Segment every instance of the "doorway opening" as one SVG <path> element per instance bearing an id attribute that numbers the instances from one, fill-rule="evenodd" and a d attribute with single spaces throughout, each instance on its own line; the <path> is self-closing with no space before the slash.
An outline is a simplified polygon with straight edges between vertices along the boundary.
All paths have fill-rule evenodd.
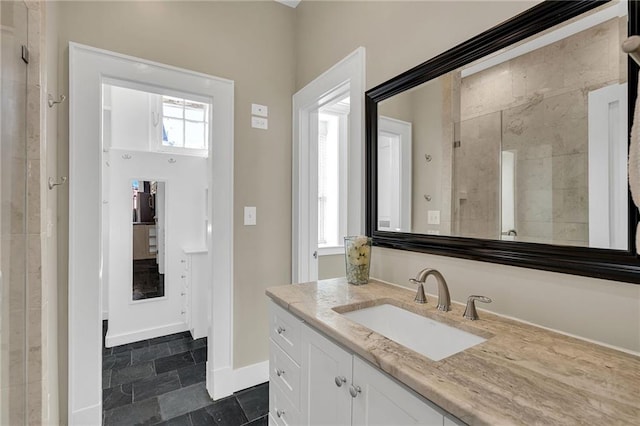
<path id="1" fill-rule="evenodd" d="M 293 199 L 292 282 L 304 282 L 344 275 L 343 240 L 344 236 L 362 234 L 364 230 L 364 123 L 365 49 L 362 46 L 307 85 L 293 96 Z"/>
<path id="2" fill-rule="evenodd" d="M 106 348 L 150 341 L 161 336 L 187 332 L 207 339 L 205 368 L 206 380 L 199 389 L 212 397 L 227 384 L 219 375 L 232 367 L 232 323 L 233 105 L 233 82 L 215 77 L 70 42 L 69 49 L 70 98 L 69 153 L 70 157 L 69 190 L 69 424 L 101 424 L 103 403 L 102 389 L 105 383 L 102 368 L 103 340 L 103 300 L 108 299 L 109 328 L 105 337 Z M 133 225 L 132 180 L 140 182 L 163 182 L 166 195 L 166 223 L 171 224 L 180 211 L 192 210 L 195 218 L 174 222 L 189 224 L 189 229 L 179 230 L 177 225 L 165 226 L 164 296 L 133 300 Z M 152 94 L 138 99 L 139 103 L 125 102 L 126 111 L 118 118 L 112 91 L 111 98 L 102 91 L 103 83 Z M 118 136 L 111 124 L 119 119 L 131 120 L 140 124 Z M 157 257 L 158 233 L 157 227 L 155 238 L 147 232 L 144 244 L 149 252 L 154 243 Z M 185 170 L 196 173 L 196 178 L 186 179 Z M 158 318 L 165 322 L 159 327 L 150 322 Z M 154 207 L 158 205 L 158 188 L 156 183 Z M 189 238 L 187 242 L 177 243 L 178 236 Z M 123 284 L 106 287 L 106 281 Z M 200 265 L 188 271 L 187 265 Z M 123 244 L 105 244 L 119 240 Z M 105 167 L 114 173 L 104 174 Z"/>

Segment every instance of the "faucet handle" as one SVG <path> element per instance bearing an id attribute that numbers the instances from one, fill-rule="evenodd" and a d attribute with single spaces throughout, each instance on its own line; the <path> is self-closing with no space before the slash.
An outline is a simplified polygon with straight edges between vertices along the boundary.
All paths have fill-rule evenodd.
<path id="1" fill-rule="evenodd" d="M 479 319 L 475 305 L 475 300 L 485 303 L 490 303 L 493 301 L 489 298 L 484 296 L 474 295 L 469 296 L 463 316 L 465 319 L 474 320 Z"/>
<path id="2" fill-rule="evenodd" d="M 424 283 L 421 281 L 414 278 L 412 278 L 409 280 L 412 284 L 413 283 L 418 285 L 416 296 L 415 295 L 414 301 L 418 303 L 423 304 L 427 303 L 427 299 L 424 290 Z"/>

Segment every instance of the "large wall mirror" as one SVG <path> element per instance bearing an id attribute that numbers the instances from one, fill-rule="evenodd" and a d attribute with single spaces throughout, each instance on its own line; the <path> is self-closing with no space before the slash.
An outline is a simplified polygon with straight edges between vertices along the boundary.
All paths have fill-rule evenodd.
<path id="1" fill-rule="evenodd" d="M 638 215 L 628 193 L 627 166 L 630 120 L 637 88 L 637 67 L 619 47 L 629 34 L 638 34 L 636 2 L 544 2 L 518 16 L 366 92 L 367 138 L 367 230 L 376 245 L 639 283 L 640 269 L 634 239 Z"/>

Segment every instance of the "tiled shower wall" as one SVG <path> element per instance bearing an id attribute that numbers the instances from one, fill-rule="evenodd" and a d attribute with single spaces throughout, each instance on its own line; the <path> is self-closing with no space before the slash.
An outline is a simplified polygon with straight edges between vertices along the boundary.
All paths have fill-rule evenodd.
<path id="1" fill-rule="evenodd" d="M 41 99 L 40 82 L 40 2 L 2 2 L 2 5 L 2 114 L 2 243 L 1 254 L 3 275 L 0 329 L 0 423 L 14 425 L 25 424 L 36 425 L 42 423 L 42 391 L 41 286 L 40 201 L 40 148 Z M 20 57 L 20 45 L 27 45 L 29 49 L 29 65 L 25 64 Z"/>
<path id="2" fill-rule="evenodd" d="M 485 237 L 496 238 L 499 223 L 482 223 L 499 216 L 488 212 L 499 210 L 499 169 L 501 150 L 516 151 L 516 226 L 519 240 L 548 242 L 571 245 L 588 245 L 588 169 L 587 98 L 590 91 L 612 84 L 626 82 L 626 58 L 620 52 L 620 43 L 626 31 L 626 18 L 616 18 L 555 43 L 462 79 L 461 86 L 461 116 L 460 129 L 461 147 L 454 150 L 456 187 L 454 200 L 464 197 L 459 224 L 464 235 L 482 236 L 478 232 L 490 232 Z M 476 177 L 465 175 L 471 164 L 478 164 L 487 173 L 479 186 Z M 487 170 L 497 166 L 494 176 Z"/>

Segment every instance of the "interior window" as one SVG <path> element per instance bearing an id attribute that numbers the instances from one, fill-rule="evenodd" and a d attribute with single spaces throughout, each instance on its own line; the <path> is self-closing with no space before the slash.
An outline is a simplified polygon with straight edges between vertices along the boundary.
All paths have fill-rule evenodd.
<path id="1" fill-rule="evenodd" d="M 209 105 L 208 104 L 180 98 L 166 96 L 162 96 L 162 146 L 192 149 L 205 150 L 208 148 Z"/>

